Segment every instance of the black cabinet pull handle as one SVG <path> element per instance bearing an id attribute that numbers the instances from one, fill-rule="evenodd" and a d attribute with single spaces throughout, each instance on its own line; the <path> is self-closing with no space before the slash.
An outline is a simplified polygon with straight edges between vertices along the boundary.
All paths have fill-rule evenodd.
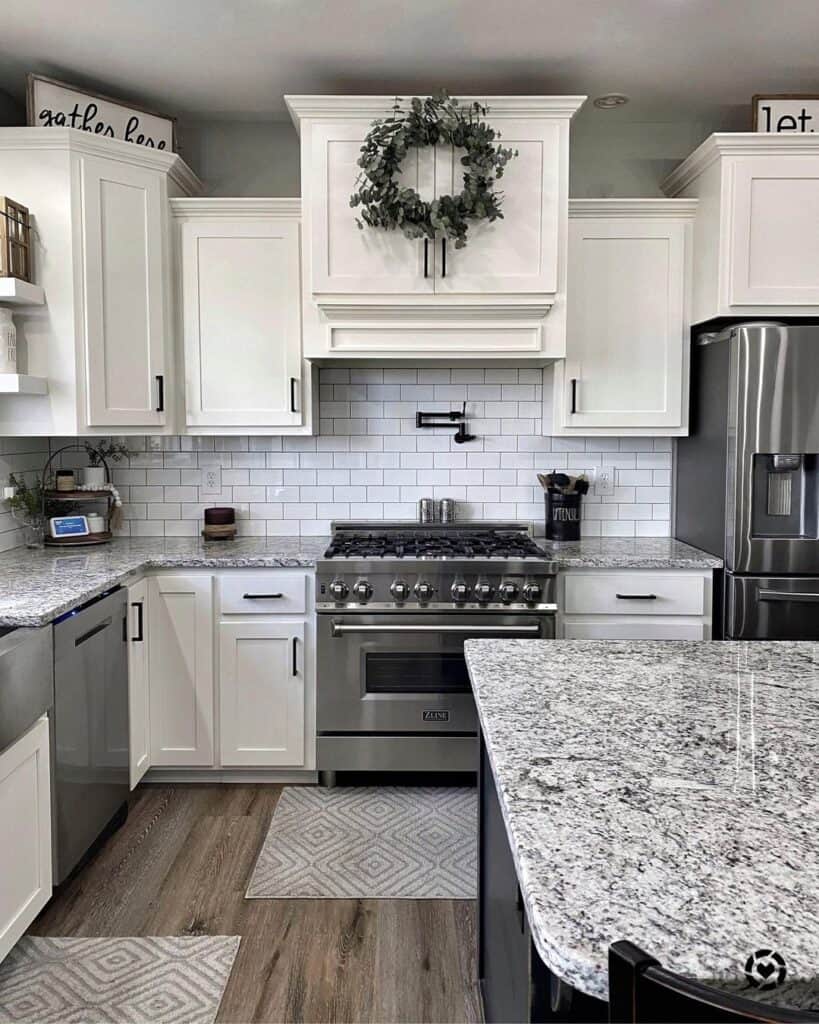
<path id="1" fill-rule="evenodd" d="M 297 646 L 298 638 L 294 636 L 292 639 L 292 674 L 294 677 L 298 675 L 298 669 Z"/>
<path id="2" fill-rule="evenodd" d="M 132 602 L 132 607 L 137 608 L 137 631 L 136 635 L 132 637 L 132 642 L 142 642 L 144 639 L 143 605 L 142 600 L 137 602 Z"/>
<path id="3" fill-rule="evenodd" d="M 445 235 L 442 239 L 442 277 L 446 277 L 447 269 L 447 240 Z"/>
<path id="4" fill-rule="evenodd" d="M 429 239 L 425 237 L 424 240 L 424 278 L 428 278 L 429 274 Z"/>
<path id="5" fill-rule="evenodd" d="M 279 599 L 284 596 L 282 593 L 243 593 L 243 599 L 248 600 Z"/>
<path id="6" fill-rule="evenodd" d="M 521 889 L 517 885 L 516 898 L 516 911 L 518 915 L 521 933 L 525 933 L 525 919 L 524 906 Z"/>
<path id="7" fill-rule="evenodd" d="M 577 414 L 577 378 L 571 378 L 571 414 Z"/>
<path id="8" fill-rule="evenodd" d="M 296 404 L 296 393 L 298 382 L 299 384 L 298 378 L 292 377 L 290 379 L 290 400 L 291 412 L 296 413 L 298 410 Z"/>
<path id="9" fill-rule="evenodd" d="M 616 598 L 622 600 L 657 600 L 657 595 L 652 593 L 646 594 L 626 594 L 616 593 Z"/>
<path id="10" fill-rule="evenodd" d="M 164 375 L 156 375 L 157 389 L 157 401 L 156 412 L 164 412 L 165 407 L 164 388 Z"/>

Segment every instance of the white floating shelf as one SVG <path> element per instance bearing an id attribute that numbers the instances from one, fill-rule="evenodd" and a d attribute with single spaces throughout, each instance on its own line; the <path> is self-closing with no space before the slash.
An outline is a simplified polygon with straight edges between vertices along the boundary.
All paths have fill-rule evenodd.
<path id="1" fill-rule="evenodd" d="M 0 373 L 0 394 L 46 395 L 48 391 L 48 382 L 46 378 L 22 374 Z"/>
<path id="2" fill-rule="evenodd" d="M 0 304 L 31 305 L 43 305 L 45 301 L 44 289 L 38 285 L 12 277 L 0 277 Z"/>

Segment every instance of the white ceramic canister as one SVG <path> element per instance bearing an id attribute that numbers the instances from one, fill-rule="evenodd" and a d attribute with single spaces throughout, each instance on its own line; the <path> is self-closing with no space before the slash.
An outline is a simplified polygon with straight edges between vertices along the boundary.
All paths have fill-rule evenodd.
<path id="1" fill-rule="evenodd" d="M 5 307 L 0 307 L 0 373 L 17 373 L 16 338 L 16 330 L 13 320 L 11 310 Z"/>
<path id="2" fill-rule="evenodd" d="M 101 515 L 97 513 L 86 514 L 86 518 L 90 534 L 101 533 L 105 531 L 105 518 Z"/>

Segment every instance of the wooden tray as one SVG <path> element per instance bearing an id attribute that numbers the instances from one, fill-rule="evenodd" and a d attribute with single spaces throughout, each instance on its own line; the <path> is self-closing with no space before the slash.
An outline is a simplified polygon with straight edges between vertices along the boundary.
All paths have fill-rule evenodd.
<path id="1" fill-rule="evenodd" d="M 109 542 L 113 539 L 112 533 L 108 531 L 80 536 L 54 538 L 49 536 L 45 537 L 45 545 L 50 546 L 68 547 L 77 546 L 88 546 L 97 545 Z"/>
<path id="2" fill-rule="evenodd" d="M 45 494 L 47 499 L 58 501 L 83 501 L 106 500 L 113 497 L 109 490 L 92 490 L 84 491 L 80 490 L 62 491 L 55 489 L 46 489 Z"/>

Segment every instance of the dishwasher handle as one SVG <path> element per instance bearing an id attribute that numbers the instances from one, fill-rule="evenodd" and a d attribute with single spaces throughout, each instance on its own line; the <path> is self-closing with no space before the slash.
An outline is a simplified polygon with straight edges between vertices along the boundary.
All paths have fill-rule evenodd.
<path id="1" fill-rule="evenodd" d="M 337 637 L 354 634 L 426 634 L 461 635 L 476 638 L 484 636 L 540 636 L 542 627 L 537 624 L 514 626 L 509 625 L 487 626 L 463 625 L 431 625 L 413 624 L 377 625 L 346 625 L 333 622 L 331 626 L 332 636 Z"/>

